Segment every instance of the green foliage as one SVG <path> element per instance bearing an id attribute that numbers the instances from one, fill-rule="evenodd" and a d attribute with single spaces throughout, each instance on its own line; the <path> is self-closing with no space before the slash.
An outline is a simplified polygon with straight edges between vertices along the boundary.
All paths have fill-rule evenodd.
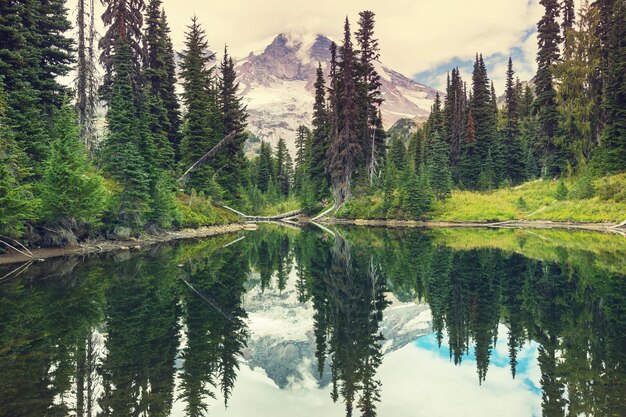
<path id="1" fill-rule="evenodd" d="M 556 188 L 555 198 L 560 201 L 562 201 L 566 199 L 568 195 L 569 192 L 567 187 L 563 178 L 561 178 L 558 183 L 557 190 Z"/>
<path id="2" fill-rule="evenodd" d="M 18 185 L 9 169 L 6 159 L 2 154 L 2 150 L 0 147 L 0 234 L 8 235 L 14 237 L 19 237 L 25 228 L 25 222 L 36 220 L 36 214 L 38 211 L 38 201 L 34 199 L 28 187 Z"/>
<path id="3" fill-rule="evenodd" d="M 42 179 L 38 186 L 42 204 L 40 217 L 50 224 L 60 224 L 68 226 L 75 224 L 97 224 L 105 208 L 105 200 L 106 196 L 102 177 L 92 172 L 87 162 L 85 150 L 79 141 L 78 126 L 72 110 L 68 105 L 64 105 L 58 115 L 55 124 L 50 154 L 46 162 L 45 168 Z"/>
<path id="4" fill-rule="evenodd" d="M 593 179 L 588 169 L 580 174 L 575 180 L 574 185 L 569 193 L 569 195 L 572 199 L 576 199 L 580 200 L 592 198 L 595 194 L 595 187 L 593 183 Z"/>
<path id="5" fill-rule="evenodd" d="M 429 149 L 430 156 L 429 160 L 428 171 L 431 186 L 434 192 L 435 198 L 437 200 L 444 200 L 450 197 L 452 188 L 452 176 L 449 165 L 449 161 L 448 148 L 441 138 L 440 134 L 436 133 L 430 138 Z"/>

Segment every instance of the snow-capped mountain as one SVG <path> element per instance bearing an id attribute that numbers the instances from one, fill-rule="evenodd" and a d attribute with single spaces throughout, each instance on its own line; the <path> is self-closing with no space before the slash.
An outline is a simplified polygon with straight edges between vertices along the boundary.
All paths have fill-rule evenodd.
<path id="1" fill-rule="evenodd" d="M 305 35 L 279 34 L 261 53 L 251 53 L 237 63 L 241 91 L 249 113 L 249 129 L 260 138 L 275 144 L 280 136 L 286 140 L 289 147 L 293 149 L 297 127 L 302 124 L 310 126 L 314 99 L 314 84 L 317 65 L 321 63 L 326 75 L 329 71 L 330 54 L 329 49 L 332 40 L 322 35 Z M 382 113 L 385 128 L 389 128 L 400 118 L 427 117 L 437 90 L 418 83 L 378 62 L 376 69 L 381 77 L 383 98 Z"/>
<path id="2" fill-rule="evenodd" d="M 320 378 L 317 372 L 317 366 L 314 327 L 314 316 L 315 312 L 312 302 L 300 303 L 297 296 L 295 269 L 292 269 L 285 288 L 281 291 L 275 288 L 266 288 L 263 292 L 259 285 L 249 289 L 244 297 L 243 304 L 248 314 L 247 326 L 250 335 L 243 355 L 249 367 L 261 371 L 282 389 L 301 380 L 315 380 L 319 386 L 326 386 L 331 380 L 330 375 L 329 360 L 326 361 L 324 375 Z M 400 301 L 391 293 L 387 293 L 385 298 L 392 303 L 383 311 L 383 318 L 379 329 L 385 339 L 382 346 L 382 353 L 386 355 L 403 347 L 419 338 L 432 332 L 430 308 L 427 304 L 406 303 Z"/>

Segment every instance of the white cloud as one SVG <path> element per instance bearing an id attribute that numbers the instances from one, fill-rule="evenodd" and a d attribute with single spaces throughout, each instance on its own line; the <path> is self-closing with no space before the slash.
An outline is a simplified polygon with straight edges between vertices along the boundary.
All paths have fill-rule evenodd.
<path id="1" fill-rule="evenodd" d="M 163 2 L 170 24 L 175 47 L 180 50 L 183 46 L 184 31 L 194 13 L 205 28 L 211 49 L 221 52 L 226 43 L 234 56 L 242 57 L 265 46 L 276 35 L 281 32 L 322 33 L 337 39 L 341 38 L 344 17 L 349 16 L 354 30 L 360 10 L 370 9 L 376 13 L 376 32 L 380 42 L 382 59 L 385 64 L 409 76 L 435 68 L 456 58 L 464 61 L 472 58 L 477 51 L 489 56 L 496 54 L 508 55 L 512 48 L 521 46 L 524 53 L 525 74 L 532 74 L 536 41 L 533 36 L 524 43 L 524 35 L 535 26 L 542 13 L 542 8 L 536 0 L 414 0 L 346 0 L 289 1 L 285 0 L 247 1 L 164 0 Z M 67 2 L 71 10 L 75 9 L 76 0 Z M 97 0 L 98 12 L 100 15 L 102 7 Z"/>

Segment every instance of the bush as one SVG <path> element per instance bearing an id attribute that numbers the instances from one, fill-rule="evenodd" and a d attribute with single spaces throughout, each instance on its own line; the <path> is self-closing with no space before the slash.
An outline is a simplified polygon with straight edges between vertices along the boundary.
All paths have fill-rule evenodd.
<path id="1" fill-rule="evenodd" d="M 568 190 L 563 179 L 564 178 L 561 178 L 558 183 L 555 195 L 555 198 L 560 201 L 562 201 L 566 199 L 568 195 Z"/>
<path id="2" fill-rule="evenodd" d="M 595 194 L 595 189 L 592 178 L 589 172 L 585 172 L 580 175 L 572 188 L 570 192 L 570 198 L 579 200 L 592 198 Z"/>

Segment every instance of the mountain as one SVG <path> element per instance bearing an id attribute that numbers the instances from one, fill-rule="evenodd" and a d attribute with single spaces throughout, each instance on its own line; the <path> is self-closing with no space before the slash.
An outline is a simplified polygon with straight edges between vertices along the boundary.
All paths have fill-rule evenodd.
<path id="1" fill-rule="evenodd" d="M 292 269 L 284 289 L 268 288 L 262 289 L 259 284 L 249 288 L 243 299 L 243 305 L 248 314 L 247 322 L 249 337 L 246 348 L 243 353 L 247 365 L 254 369 L 258 368 L 282 389 L 295 381 L 314 378 L 319 386 L 324 386 L 331 382 L 329 360 L 326 361 L 324 374 L 320 377 L 317 372 L 316 348 L 314 330 L 314 309 L 311 300 L 304 303 L 298 301 L 296 269 Z M 403 347 L 419 338 L 432 332 L 432 321 L 429 305 L 400 301 L 391 293 L 387 293 L 386 297 L 390 304 L 384 311 L 379 330 L 383 336 L 382 353 L 386 355 Z"/>
<path id="2" fill-rule="evenodd" d="M 297 127 L 302 124 L 310 126 L 314 99 L 314 84 L 317 65 L 321 63 L 326 76 L 329 72 L 330 50 L 331 39 L 323 35 L 306 35 L 280 34 L 259 54 L 251 53 L 245 58 L 238 61 L 236 65 L 242 94 L 250 115 L 248 121 L 250 131 L 260 138 L 276 145 L 280 136 L 286 140 L 289 147 L 293 150 Z M 433 88 L 422 85 L 378 62 L 376 68 L 381 77 L 383 98 L 382 113 L 385 128 L 389 128 L 400 118 L 423 118 L 428 116 L 436 92 Z"/>

